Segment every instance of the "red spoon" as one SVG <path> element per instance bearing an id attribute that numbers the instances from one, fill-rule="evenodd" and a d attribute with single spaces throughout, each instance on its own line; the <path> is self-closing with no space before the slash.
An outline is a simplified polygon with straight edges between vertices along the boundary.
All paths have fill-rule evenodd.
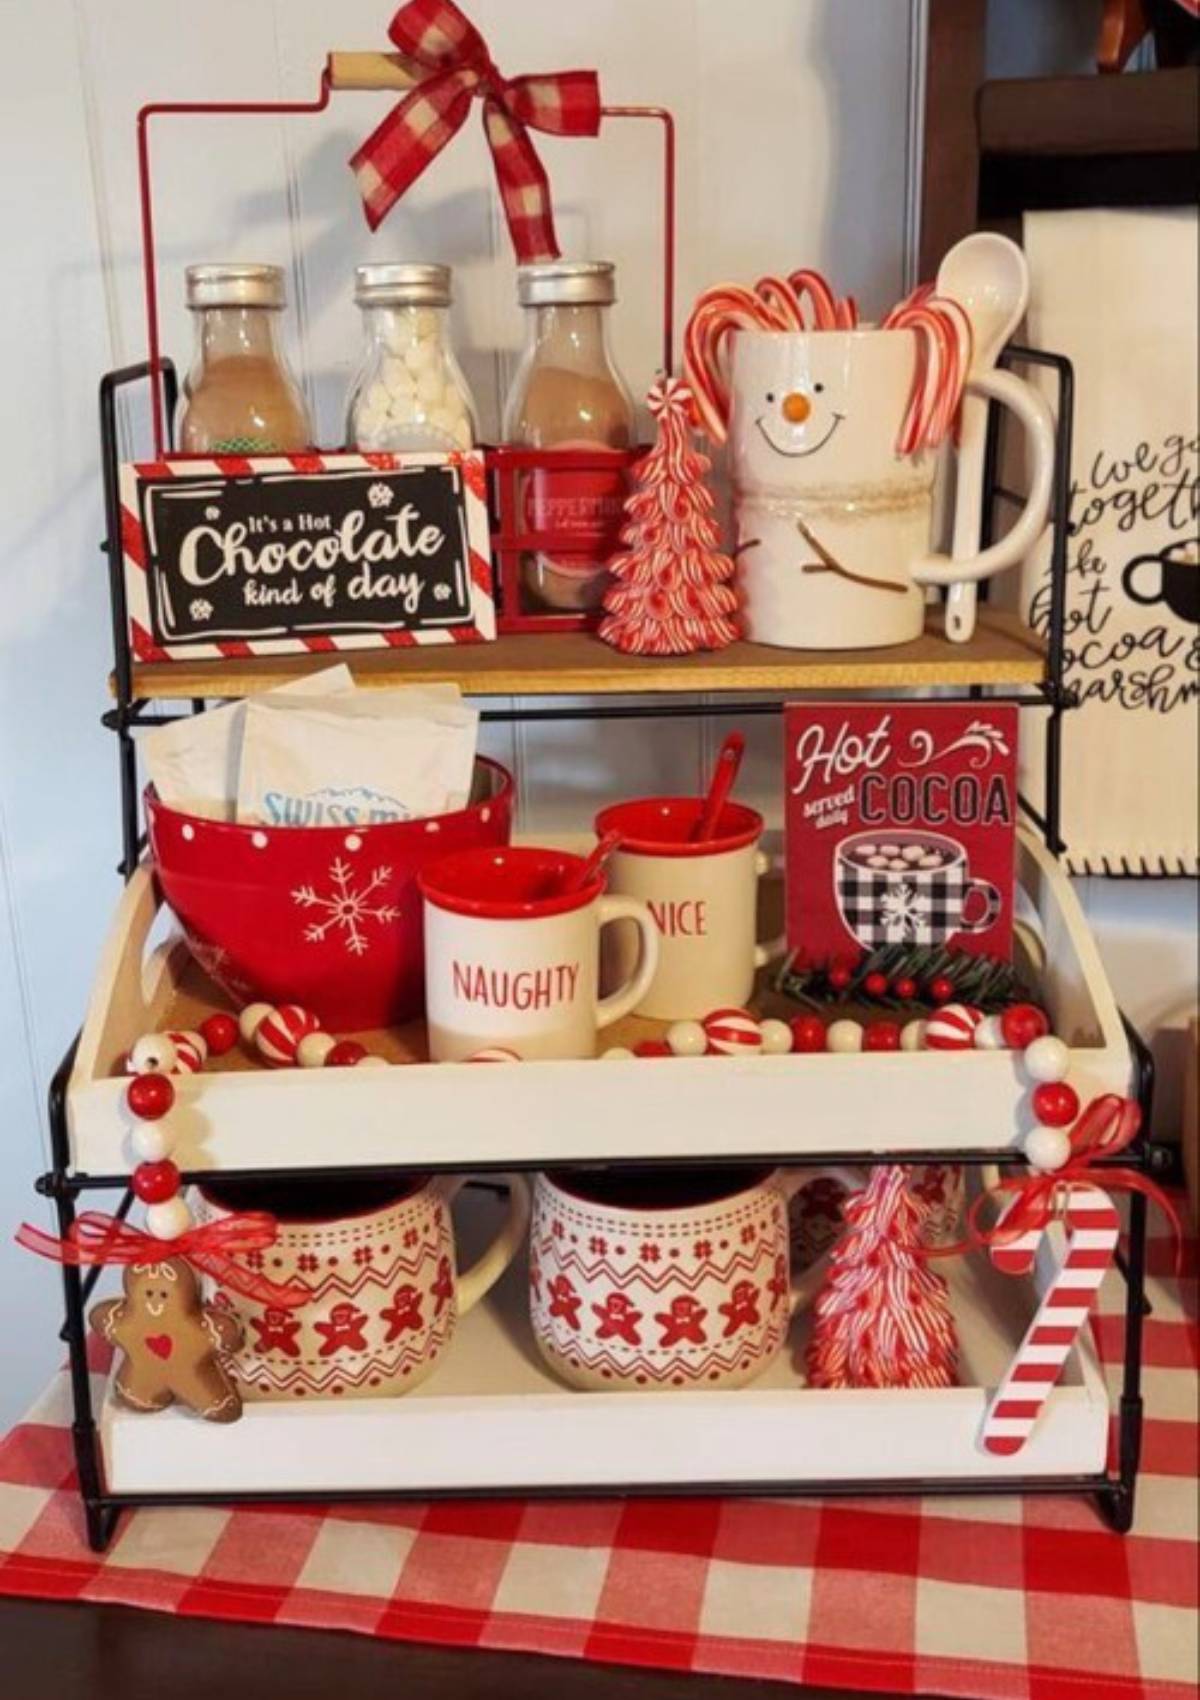
<path id="1" fill-rule="evenodd" d="M 622 832 L 615 827 L 604 835 L 597 843 L 587 858 L 568 871 L 558 891 L 564 894 L 583 889 L 597 877 L 622 841 Z"/>
<path id="2" fill-rule="evenodd" d="M 700 815 L 689 836 L 692 842 L 705 842 L 712 838 L 723 810 L 739 772 L 745 749 L 745 737 L 737 731 L 728 735 L 723 743 L 715 764 L 707 795 Z"/>

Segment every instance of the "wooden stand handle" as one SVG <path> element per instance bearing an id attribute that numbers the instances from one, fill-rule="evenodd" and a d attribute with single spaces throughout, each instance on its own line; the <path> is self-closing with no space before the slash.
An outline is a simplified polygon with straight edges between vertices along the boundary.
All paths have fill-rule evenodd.
<path id="1" fill-rule="evenodd" d="M 409 88 L 418 80 L 417 76 L 400 54 L 395 53 L 347 51 L 330 53 L 328 62 L 330 86 L 336 90 L 403 90 Z"/>

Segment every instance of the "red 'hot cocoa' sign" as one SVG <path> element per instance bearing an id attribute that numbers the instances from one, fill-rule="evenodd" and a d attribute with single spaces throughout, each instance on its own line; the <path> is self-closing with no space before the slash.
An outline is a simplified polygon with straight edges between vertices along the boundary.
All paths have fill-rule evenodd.
<path id="1" fill-rule="evenodd" d="M 890 944 L 958 949 L 1007 957 L 1011 952 L 1015 846 L 1017 710 L 1010 704 L 794 704 L 785 716 L 788 943 L 817 959 Z"/>

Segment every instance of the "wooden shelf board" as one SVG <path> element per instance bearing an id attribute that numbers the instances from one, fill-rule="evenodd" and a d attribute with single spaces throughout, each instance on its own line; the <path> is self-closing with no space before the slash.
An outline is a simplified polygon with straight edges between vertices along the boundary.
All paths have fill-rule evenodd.
<path id="1" fill-rule="evenodd" d="M 492 643 L 412 649 L 140 665 L 133 669 L 134 699 L 237 698 L 282 685 L 344 658 L 362 688 L 453 681 L 471 696 L 544 696 L 797 691 L 987 685 L 1013 687 L 1039 685 L 1045 677 L 1046 645 L 1012 613 L 981 608 L 977 633 L 969 644 L 952 644 L 944 637 L 940 612 L 934 614 L 923 636 L 907 645 L 867 650 L 803 651 L 740 643 L 721 652 L 666 659 L 631 657 L 617 653 L 590 634 L 543 634 L 503 637 Z"/>
<path id="2" fill-rule="evenodd" d="M 1044 78 L 995 80 L 982 84 L 978 98 L 979 143 L 982 154 L 1053 155 L 1099 155 L 1185 153 L 1197 149 L 1200 105 L 1200 70 L 1190 67 L 1141 73 Z"/>

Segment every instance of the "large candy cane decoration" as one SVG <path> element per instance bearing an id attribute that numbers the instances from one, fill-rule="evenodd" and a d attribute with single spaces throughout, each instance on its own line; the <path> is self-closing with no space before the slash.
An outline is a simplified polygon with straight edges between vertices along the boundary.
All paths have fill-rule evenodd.
<path id="1" fill-rule="evenodd" d="M 1067 1255 L 1045 1296 L 986 1414 L 981 1438 L 984 1449 L 995 1455 L 1011 1456 L 1023 1448 L 1087 1318 L 1093 1298 L 1112 1261 L 1119 1238 L 1119 1218 L 1110 1197 L 1094 1186 L 1069 1186 L 1063 1213 L 1067 1237 Z M 1026 1275 L 1033 1269 L 1036 1254 L 1048 1224 L 1032 1228 L 1015 1239 L 989 1245 L 991 1258 L 996 1268 L 1008 1274 Z M 1012 1199 L 997 1228 L 1002 1233 L 1004 1219 L 1021 1201 Z"/>

